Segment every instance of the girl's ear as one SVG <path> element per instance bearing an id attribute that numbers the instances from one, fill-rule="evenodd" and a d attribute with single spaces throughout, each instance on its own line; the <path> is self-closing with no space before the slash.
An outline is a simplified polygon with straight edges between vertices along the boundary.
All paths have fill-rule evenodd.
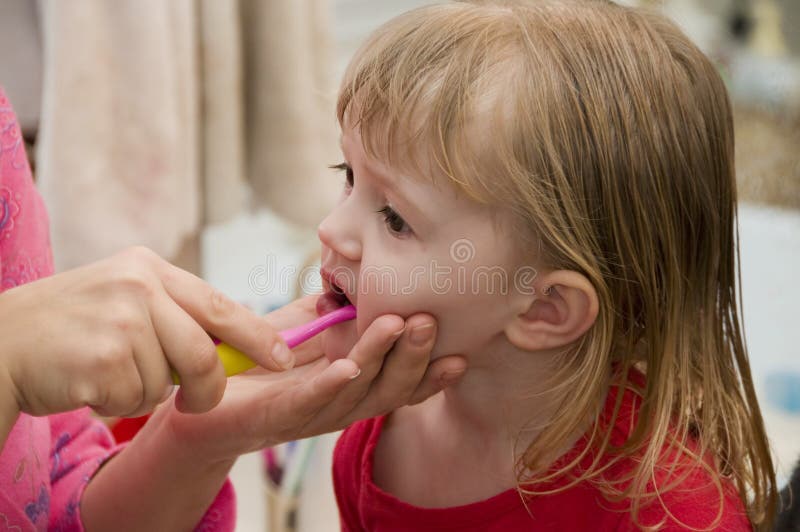
<path id="1" fill-rule="evenodd" d="M 568 270 L 556 270 L 538 279 L 536 284 L 542 288 L 528 300 L 526 310 L 512 319 L 504 330 L 509 341 L 518 348 L 528 351 L 536 351 L 563 347 L 579 339 L 595 322 L 599 307 L 597 294 L 593 286 L 585 276 L 577 272 Z"/>

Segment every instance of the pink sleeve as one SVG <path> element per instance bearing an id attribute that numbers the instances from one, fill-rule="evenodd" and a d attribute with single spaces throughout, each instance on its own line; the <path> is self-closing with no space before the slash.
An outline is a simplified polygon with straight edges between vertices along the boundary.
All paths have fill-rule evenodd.
<path id="1" fill-rule="evenodd" d="M 228 478 L 212 504 L 206 512 L 199 524 L 194 529 L 200 532 L 229 532 L 234 530 L 236 519 L 236 498 L 233 486 Z"/>
<path id="2" fill-rule="evenodd" d="M 53 274 L 53 264 L 50 246 L 48 219 L 44 204 L 33 183 L 20 129 L 9 101 L 0 86 L 0 291 Z"/>
<path id="3" fill-rule="evenodd" d="M 104 461 L 123 447 L 116 445 L 107 427 L 98 420 L 92 418 L 89 408 L 67 413 L 49 416 L 51 428 L 50 462 L 51 508 L 49 528 L 56 530 L 83 530 L 80 518 L 80 500 L 84 489 L 89 480 Z"/>
<path id="4" fill-rule="evenodd" d="M 92 417 L 89 408 L 72 412 L 50 416 L 51 432 L 50 476 L 51 480 L 51 510 L 49 528 L 55 530 L 83 531 L 79 503 L 86 485 L 102 464 L 106 460 L 124 448 L 124 445 L 116 445 L 111 434 L 105 425 Z M 197 527 L 197 531 L 233 531 L 236 515 L 235 495 L 231 482 L 227 481 Z"/>

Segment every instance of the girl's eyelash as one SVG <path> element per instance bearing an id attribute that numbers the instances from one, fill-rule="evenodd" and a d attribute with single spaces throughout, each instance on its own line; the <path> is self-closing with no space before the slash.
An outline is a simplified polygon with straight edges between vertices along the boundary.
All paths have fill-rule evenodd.
<path id="1" fill-rule="evenodd" d="M 341 171 L 345 173 L 346 179 L 346 185 L 348 188 L 352 188 L 354 183 L 354 177 L 352 169 L 350 165 L 344 162 L 338 164 L 329 166 L 330 169 Z"/>
<path id="2" fill-rule="evenodd" d="M 388 229 L 394 234 L 399 235 L 403 235 L 411 232 L 410 228 L 405 221 L 393 208 L 387 205 L 376 212 L 384 215 L 384 221 Z"/>

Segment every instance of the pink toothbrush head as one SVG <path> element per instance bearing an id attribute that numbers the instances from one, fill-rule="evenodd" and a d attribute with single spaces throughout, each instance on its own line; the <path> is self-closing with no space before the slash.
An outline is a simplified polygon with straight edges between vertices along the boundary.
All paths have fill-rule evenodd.
<path id="1" fill-rule="evenodd" d="M 279 333 L 289 347 L 292 348 L 302 343 L 326 329 L 341 322 L 352 320 L 356 317 L 356 308 L 352 305 L 347 305 L 324 315 L 308 323 L 289 329 L 282 331 Z"/>

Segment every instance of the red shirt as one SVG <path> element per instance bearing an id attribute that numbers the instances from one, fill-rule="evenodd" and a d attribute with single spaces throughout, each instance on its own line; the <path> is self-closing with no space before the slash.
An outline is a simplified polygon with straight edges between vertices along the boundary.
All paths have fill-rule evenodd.
<path id="1" fill-rule="evenodd" d="M 380 437 L 385 416 L 355 423 L 344 432 L 338 441 L 334 453 L 333 478 L 343 531 L 412 531 L 435 530 L 484 531 L 544 530 L 570 531 L 575 530 L 636 530 L 629 512 L 630 501 L 609 502 L 596 486 L 587 481 L 553 495 L 527 497 L 525 503 L 517 489 L 510 489 L 480 502 L 447 508 L 426 508 L 410 505 L 384 491 L 373 482 L 372 470 L 375 449 Z M 696 467 L 681 485 L 662 495 L 664 506 L 657 500 L 639 509 L 639 524 L 651 526 L 663 521 L 662 530 L 685 530 L 687 525 L 697 528 L 707 528 L 716 518 L 720 503 L 719 493 L 713 485 L 708 474 Z M 722 519 L 718 529 L 729 531 L 752 530 L 738 495 L 729 483 L 723 483 L 725 490 Z M 632 426 L 630 417 L 635 414 L 638 399 L 632 391 L 625 391 L 622 408 L 612 431 L 612 443 L 618 445 L 626 439 Z M 609 416 L 614 404 L 616 389 L 608 394 L 603 416 Z M 612 475 L 632 466 L 632 459 L 613 466 Z M 583 448 L 586 440 L 580 440 L 564 459 Z"/>

